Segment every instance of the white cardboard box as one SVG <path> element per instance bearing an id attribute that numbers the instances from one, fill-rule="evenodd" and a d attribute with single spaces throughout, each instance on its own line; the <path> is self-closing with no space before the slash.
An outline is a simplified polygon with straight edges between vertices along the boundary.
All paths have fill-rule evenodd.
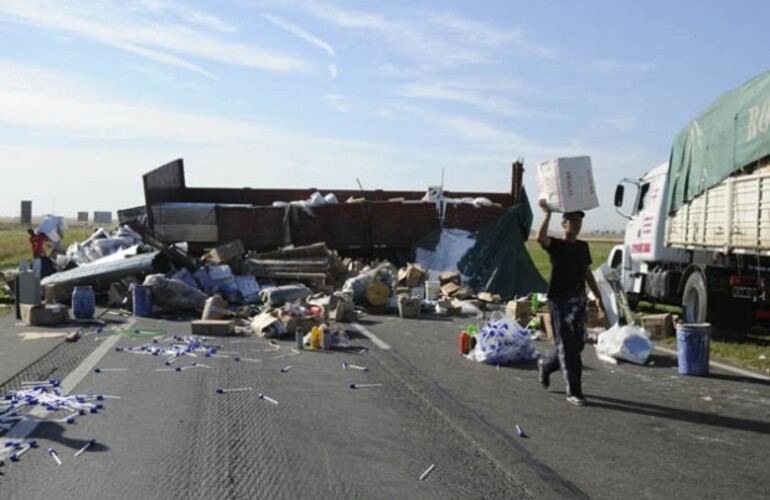
<path id="1" fill-rule="evenodd" d="M 543 162 L 537 165 L 537 179 L 539 195 L 537 199 L 546 199 L 550 210 L 558 212 L 570 212 L 580 210 L 588 210 L 599 206 L 595 185 L 592 173 L 591 160 L 589 156 L 579 156 L 581 157 L 559 158 Z"/>

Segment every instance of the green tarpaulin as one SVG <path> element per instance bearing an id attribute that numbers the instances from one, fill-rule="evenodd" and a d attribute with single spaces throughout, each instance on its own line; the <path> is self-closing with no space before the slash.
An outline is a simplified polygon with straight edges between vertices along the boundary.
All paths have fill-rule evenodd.
<path id="1" fill-rule="evenodd" d="M 533 216 L 526 193 L 522 188 L 521 203 L 508 209 L 491 226 L 476 237 L 476 244 L 466 252 L 458 264 L 458 268 L 464 276 L 469 278 L 469 285 L 476 290 L 483 289 L 494 294 L 498 294 L 506 300 L 536 292 L 541 293 L 547 291 L 547 284 L 535 266 L 524 244 L 530 234 Z"/>
<path id="2" fill-rule="evenodd" d="M 748 81 L 741 86 L 722 95 L 703 112 L 694 119 L 677 135 L 671 151 L 669 175 L 669 213 L 673 213 L 681 206 L 742 168 L 770 155 L 770 70 Z"/>

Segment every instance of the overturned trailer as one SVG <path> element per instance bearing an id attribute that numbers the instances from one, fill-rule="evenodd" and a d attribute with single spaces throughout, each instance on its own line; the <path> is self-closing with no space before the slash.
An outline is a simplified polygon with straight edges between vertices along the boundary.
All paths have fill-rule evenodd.
<path id="1" fill-rule="evenodd" d="M 406 259 L 420 241 L 443 228 L 456 228 L 475 232 L 488 228 L 509 208 L 521 203 L 522 163 L 516 162 L 512 165 L 511 190 L 507 193 L 444 192 L 439 201 L 425 201 L 425 191 L 410 191 L 310 189 L 199 188 L 186 186 L 183 159 L 178 159 L 143 175 L 145 207 L 119 211 L 120 222 L 135 225 L 141 220 L 157 238 L 170 243 L 183 241 L 188 243 L 190 254 L 199 254 L 209 248 L 239 239 L 247 249 L 261 251 L 289 245 L 301 246 L 323 241 L 327 246 L 343 255 L 388 257 L 400 261 Z M 317 191 L 334 193 L 341 202 L 307 207 L 292 202 L 309 199 Z M 485 205 L 452 202 L 462 199 L 487 199 L 492 203 Z M 273 206 L 277 202 L 290 202 L 282 206 Z"/>

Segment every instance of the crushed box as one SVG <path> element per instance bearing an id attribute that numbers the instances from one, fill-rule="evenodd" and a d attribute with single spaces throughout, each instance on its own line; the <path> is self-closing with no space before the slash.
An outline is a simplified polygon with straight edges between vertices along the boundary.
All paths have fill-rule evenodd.
<path id="1" fill-rule="evenodd" d="M 235 331 L 235 322 L 231 320 L 195 320 L 191 322 L 191 331 L 192 335 L 217 336 L 233 335 Z"/>
<path id="2" fill-rule="evenodd" d="M 421 298 L 404 295 L 398 296 L 398 302 L 399 316 L 402 318 L 419 318 L 422 303 Z"/>
<path id="3" fill-rule="evenodd" d="M 520 326 L 525 327 L 533 317 L 533 314 L 531 306 L 531 301 L 527 298 L 521 298 L 523 299 L 509 301 L 506 306 L 506 315 L 507 315 L 515 319 Z"/>
<path id="4" fill-rule="evenodd" d="M 217 247 L 211 250 L 204 256 L 204 260 L 208 261 L 215 264 L 223 264 L 234 259 L 242 257 L 245 252 L 244 246 L 239 238 L 226 244 Z"/>
<path id="5" fill-rule="evenodd" d="M 651 340 L 660 340 L 674 335 L 673 315 L 670 313 L 665 313 L 663 314 L 651 314 L 645 315 L 640 318 L 641 326 L 651 333 Z"/>

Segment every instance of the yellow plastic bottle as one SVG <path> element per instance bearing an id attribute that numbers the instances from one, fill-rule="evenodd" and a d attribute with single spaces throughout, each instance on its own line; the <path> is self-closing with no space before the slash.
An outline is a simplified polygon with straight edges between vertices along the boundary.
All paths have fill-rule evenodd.
<path id="1" fill-rule="evenodd" d="M 321 349 L 322 345 L 322 331 L 318 326 L 314 326 L 311 330 L 310 343 L 310 349 Z"/>

